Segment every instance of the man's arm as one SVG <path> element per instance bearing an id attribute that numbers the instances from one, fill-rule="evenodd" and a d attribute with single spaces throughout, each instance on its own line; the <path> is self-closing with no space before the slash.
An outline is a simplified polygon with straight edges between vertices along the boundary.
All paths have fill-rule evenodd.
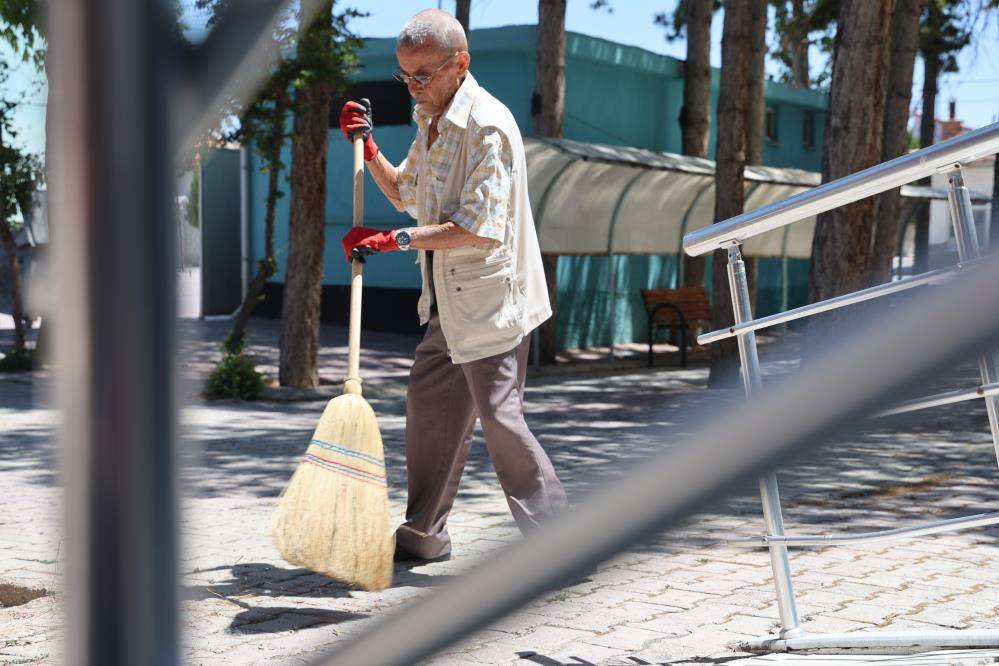
<path id="1" fill-rule="evenodd" d="M 401 212 L 405 211 L 400 192 L 398 182 L 399 173 L 397 168 L 379 151 L 372 160 L 366 162 L 367 167 L 378 187 L 397 210 Z"/>
<path id="2" fill-rule="evenodd" d="M 485 243 L 490 241 L 470 232 L 452 221 L 448 221 L 441 224 L 416 227 L 406 229 L 411 239 L 410 247 L 414 249 L 433 250 L 447 250 Z"/>

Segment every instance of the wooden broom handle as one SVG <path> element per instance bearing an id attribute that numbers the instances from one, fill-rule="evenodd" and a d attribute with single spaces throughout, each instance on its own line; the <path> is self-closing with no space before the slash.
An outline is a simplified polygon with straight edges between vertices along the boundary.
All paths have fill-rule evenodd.
<path id="1" fill-rule="evenodd" d="M 347 375 L 344 381 L 344 393 L 362 394 L 359 366 L 361 319 L 363 262 L 357 260 L 351 260 L 351 279 L 348 342 L 348 364 Z M 364 214 L 363 205 L 364 177 L 363 140 L 360 135 L 355 135 L 353 142 L 353 227 L 362 226 Z"/>

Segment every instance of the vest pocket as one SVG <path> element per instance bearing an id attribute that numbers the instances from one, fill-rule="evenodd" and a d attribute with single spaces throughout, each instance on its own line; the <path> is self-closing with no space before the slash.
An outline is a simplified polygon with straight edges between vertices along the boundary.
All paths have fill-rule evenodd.
<path id="1" fill-rule="evenodd" d="M 516 281 L 509 261 L 498 265 L 478 265 L 474 267 L 452 267 L 447 270 L 449 293 L 453 312 L 457 320 L 456 325 L 464 329 L 463 336 L 472 339 L 493 337 L 516 325 L 517 321 L 514 294 Z"/>

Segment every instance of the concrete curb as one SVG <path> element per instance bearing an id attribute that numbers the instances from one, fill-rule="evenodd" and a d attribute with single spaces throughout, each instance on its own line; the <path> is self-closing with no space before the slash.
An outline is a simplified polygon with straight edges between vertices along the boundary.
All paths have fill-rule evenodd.
<path id="1" fill-rule="evenodd" d="M 276 386 L 268 386 L 263 389 L 257 401 L 274 402 L 304 402 L 327 401 L 343 394 L 343 389 L 340 383 L 329 385 L 322 385 L 316 388 L 304 389 L 299 389 Z M 406 392 L 406 384 L 402 382 L 381 380 L 376 383 L 363 383 L 363 396 L 370 399 L 384 399 L 404 397 Z"/>

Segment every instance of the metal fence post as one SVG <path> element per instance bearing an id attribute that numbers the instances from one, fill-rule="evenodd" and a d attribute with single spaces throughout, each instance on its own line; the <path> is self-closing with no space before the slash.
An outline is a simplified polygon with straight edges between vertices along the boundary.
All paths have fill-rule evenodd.
<path id="1" fill-rule="evenodd" d="M 950 172 L 948 177 L 949 183 L 948 200 L 959 260 L 962 264 L 980 257 L 981 253 L 974 221 L 970 192 L 965 185 L 962 174 L 959 168 Z M 999 358 L 994 347 L 982 353 L 979 359 L 980 376 L 983 386 L 996 382 L 999 375 Z M 999 461 L 999 396 L 987 395 L 983 397 L 986 405 L 991 433 L 998 461 Z"/>
<path id="2" fill-rule="evenodd" d="M 50 9 L 52 86 L 56 100 L 52 106 L 50 162 L 54 241 L 59 270 L 58 303 L 55 332 L 62 425 L 61 450 L 66 491 L 67 664 L 171 666 L 180 662 L 178 617 L 179 605 L 175 446 L 176 416 L 174 379 L 176 258 L 173 220 L 169 82 L 172 78 L 170 33 L 164 28 L 173 17 L 162 2 L 127 0 L 54 3 Z"/>
<path id="3" fill-rule="evenodd" d="M 770 542 L 769 547 L 782 629 L 780 633 L 782 639 L 802 634 L 799 623 L 786 544 Z M 739 246 L 728 247 L 728 264 L 727 268 L 735 322 L 739 324 L 752 319 L 747 277 Z M 768 472 L 760 477 L 759 484 L 767 536 L 784 536 L 784 531 L 777 480 L 775 472 Z M 747 399 L 751 400 L 761 387 L 761 375 L 754 332 L 750 332 L 737 336 L 741 365 L 741 372 Z"/>

